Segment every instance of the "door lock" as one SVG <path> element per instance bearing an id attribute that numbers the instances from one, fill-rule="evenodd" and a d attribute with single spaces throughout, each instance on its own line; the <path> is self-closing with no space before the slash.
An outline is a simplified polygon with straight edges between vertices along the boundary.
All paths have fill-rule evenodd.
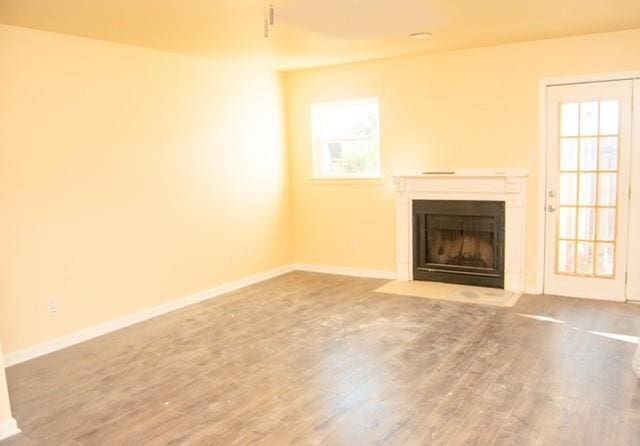
<path id="1" fill-rule="evenodd" d="M 549 213 L 550 212 L 554 212 L 556 211 L 556 207 L 553 205 L 548 205 L 547 209 Z"/>

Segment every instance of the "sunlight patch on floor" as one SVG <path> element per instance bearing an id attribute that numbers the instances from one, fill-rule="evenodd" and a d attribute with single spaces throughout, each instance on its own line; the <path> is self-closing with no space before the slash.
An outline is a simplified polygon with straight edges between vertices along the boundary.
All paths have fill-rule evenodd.
<path id="1" fill-rule="evenodd" d="M 565 322 L 561 320 L 548 316 L 537 315 L 521 313 L 517 313 L 518 316 L 520 316 L 540 321 L 556 323 L 563 324 L 565 324 Z"/>
<path id="2" fill-rule="evenodd" d="M 583 329 L 578 327 L 572 326 L 570 328 L 574 330 L 581 331 L 591 334 L 607 338 L 621 341 L 634 344 L 640 344 L 640 337 L 614 333 L 591 330 Z M 519 316 L 543 322 L 549 322 L 559 324 L 566 324 L 566 322 L 549 316 L 529 314 L 523 313 L 515 313 Z"/>
<path id="3" fill-rule="evenodd" d="M 612 333 L 596 331 L 586 330 L 587 332 L 591 334 L 608 338 L 617 340 L 634 344 L 640 344 L 640 338 L 637 336 L 632 336 Z"/>

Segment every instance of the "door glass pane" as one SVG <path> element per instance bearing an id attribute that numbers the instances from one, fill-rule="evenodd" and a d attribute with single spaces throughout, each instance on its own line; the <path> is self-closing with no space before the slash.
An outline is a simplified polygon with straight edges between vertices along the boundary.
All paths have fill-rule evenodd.
<path id="1" fill-rule="evenodd" d="M 615 245 L 617 217 L 616 207 L 619 156 L 620 104 L 618 100 L 571 102 L 561 104 L 558 166 L 560 174 L 558 203 L 559 202 L 557 244 L 557 273 L 607 277 L 612 277 L 615 267 Z"/>
<path id="2" fill-rule="evenodd" d="M 600 129 L 599 133 L 602 135 L 616 135 L 619 131 L 619 101 L 615 100 L 600 101 Z"/>
<path id="3" fill-rule="evenodd" d="M 561 106 L 561 136 L 577 136 L 579 128 L 579 103 L 562 103 Z"/>
<path id="4" fill-rule="evenodd" d="M 557 271 L 561 273 L 575 273 L 575 241 L 558 241 Z"/>
<path id="5" fill-rule="evenodd" d="M 597 239 L 601 241 L 614 241 L 615 233 L 616 216 L 616 212 L 615 208 L 598 208 L 598 225 L 597 223 L 598 230 Z"/>
<path id="6" fill-rule="evenodd" d="M 597 138 L 593 137 L 588 138 L 580 138 L 580 170 L 587 171 L 595 171 L 597 168 Z"/>
<path id="7" fill-rule="evenodd" d="M 577 242 L 577 272 L 580 274 L 593 274 L 594 270 L 594 242 Z"/>
<path id="8" fill-rule="evenodd" d="M 578 138 L 562 138 L 561 143 L 561 156 L 560 169 L 563 171 L 578 171 Z"/>
<path id="9" fill-rule="evenodd" d="M 595 240 L 595 208 L 579 208 L 578 215 L 578 239 L 585 240 Z"/>
<path id="10" fill-rule="evenodd" d="M 575 207 L 561 207 L 559 215 L 559 237 L 565 239 L 576 239 L 576 211 L 577 211 Z"/>
<path id="11" fill-rule="evenodd" d="M 596 203 L 596 173 L 581 173 L 579 180 L 579 204 L 586 206 L 594 206 Z"/>
<path id="12" fill-rule="evenodd" d="M 599 176 L 599 185 L 598 204 L 601 206 L 615 206 L 616 202 L 617 184 L 617 173 L 600 173 Z"/>
<path id="13" fill-rule="evenodd" d="M 597 257 L 596 264 L 596 274 L 604 276 L 613 276 L 614 272 L 614 266 L 615 262 L 614 257 L 614 252 L 615 248 L 613 243 L 598 243 L 596 257 Z"/>
<path id="14" fill-rule="evenodd" d="M 580 136 L 594 135 L 598 134 L 598 102 L 582 102 L 580 105 Z"/>
<path id="15" fill-rule="evenodd" d="M 577 204 L 577 174 L 573 173 L 562 173 L 560 177 L 560 205 L 573 205 Z"/>
<path id="16" fill-rule="evenodd" d="M 599 170 L 617 170 L 618 146 L 618 137 L 600 137 L 600 149 Z"/>

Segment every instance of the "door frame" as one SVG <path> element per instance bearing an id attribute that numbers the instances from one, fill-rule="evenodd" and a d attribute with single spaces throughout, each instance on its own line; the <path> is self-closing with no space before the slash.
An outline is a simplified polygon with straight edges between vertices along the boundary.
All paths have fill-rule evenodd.
<path id="1" fill-rule="evenodd" d="M 547 138 L 547 87 L 585 83 L 626 80 L 633 80 L 634 86 L 639 85 L 640 71 L 628 71 L 624 72 L 604 73 L 569 76 L 547 77 L 541 79 L 539 83 L 539 122 L 538 181 L 536 205 L 538 211 L 537 221 L 536 274 L 536 282 L 533 288 L 527 286 L 526 292 L 533 294 L 543 294 L 545 281 L 546 235 L 546 203 L 547 169 L 547 153 L 548 149 Z M 635 111 L 632 124 L 632 139 L 631 146 L 632 168 L 640 163 L 634 156 L 640 152 L 640 120 L 637 115 L 640 115 L 640 93 L 634 90 L 633 104 L 632 106 Z M 640 181 L 632 181 L 632 189 L 637 190 L 636 186 Z"/>

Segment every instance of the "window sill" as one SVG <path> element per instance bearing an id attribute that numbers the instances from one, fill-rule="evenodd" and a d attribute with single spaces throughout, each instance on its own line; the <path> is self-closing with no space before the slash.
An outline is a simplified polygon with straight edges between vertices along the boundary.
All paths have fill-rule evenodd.
<path id="1" fill-rule="evenodd" d="M 321 185 L 377 185 L 383 182 L 385 176 L 379 175 L 381 176 L 372 176 L 350 177 L 311 177 L 310 180 L 312 184 Z"/>
<path id="2" fill-rule="evenodd" d="M 366 176 L 315 176 L 311 177 L 311 180 L 316 181 L 323 181 L 327 180 L 332 181 L 337 181 L 368 180 L 379 180 L 383 179 L 383 175 L 368 175 Z"/>

